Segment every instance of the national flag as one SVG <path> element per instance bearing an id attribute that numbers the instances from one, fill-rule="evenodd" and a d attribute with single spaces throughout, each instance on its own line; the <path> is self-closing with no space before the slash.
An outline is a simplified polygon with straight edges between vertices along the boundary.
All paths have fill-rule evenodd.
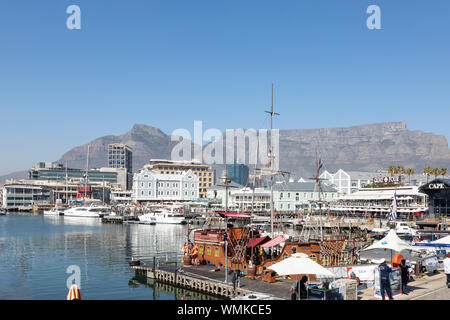
<path id="1" fill-rule="evenodd" d="M 393 221 L 395 221 L 397 217 L 397 205 L 396 192 L 394 192 L 394 197 L 391 205 L 390 208 L 388 220 L 388 222 Z"/>

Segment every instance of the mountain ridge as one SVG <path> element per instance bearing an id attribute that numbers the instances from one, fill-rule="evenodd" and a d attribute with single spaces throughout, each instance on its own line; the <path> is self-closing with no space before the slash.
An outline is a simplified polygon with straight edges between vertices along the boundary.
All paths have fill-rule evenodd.
<path id="1" fill-rule="evenodd" d="M 390 165 L 402 165 L 413 169 L 419 174 L 427 164 L 433 167 L 450 167 L 450 151 L 448 147 L 448 142 L 445 136 L 419 130 L 408 130 L 405 120 L 398 122 L 386 122 L 344 127 L 309 129 L 291 129 L 279 130 L 280 169 L 291 172 L 295 176 L 308 176 L 314 172 L 315 150 L 316 147 L 328 171 L 335 171 L 341 168 L 347 171 L 363 171 L 372 172 L 382 169 L 386 169 Z M 177 145 L 179 141 L 172 141 L 171 137 L 158 128 L 144 124 L 135 124 L 129 131 L 121 135 L 108 135 L 95 139 L 88 143 L 73 148 L 62 155 L 60 159 L 54 162 L 63 164 L 67 163 L 69 167 L 78 168 L 85 168 L 86 162 L 87 146 L 90 145 L 90 153 L 89 164 L 90 168 L 107 166 L 107 144 L 112 143 L 125 143 L 133 148 L 133 171 L 140 169 L 152 158 L 170 159 L 172 149 Z M 202 148 L 213 147 L 217 141 L 205 144 Z M 223 165 L 214 165 L 212 167 L 222 169 Z M 192 144 L 191 154 L 193 155 L 194 143 L 187 141 Z M 246 146 L 246 159 L 248 159 L 248 146 Z"/>

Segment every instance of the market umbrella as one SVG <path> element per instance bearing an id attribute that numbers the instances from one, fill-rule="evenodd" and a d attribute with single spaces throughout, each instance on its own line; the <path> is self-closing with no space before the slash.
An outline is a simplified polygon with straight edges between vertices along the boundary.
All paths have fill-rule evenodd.
<path id="1" fill-rule="evenodd" d="M 67 296 L 67 300 L 80 300 L 82 299 L 82 295 L 80 290 L 76 284 L 72 285 Z"/>
<path id="2" fill-rule="evenodd" d="M 301 253 L 294 253 L 289 258 L 285 259 L 280 262 L 273 265 L 267 268 L 274 271 L 280 275 L 291 275 L 310 274 L 328 277 L 336 277 L 333 273 L 309 258 L 307 254 Z M 300 295 L 300 287 L 298 287 L 298 291 Z M 298 281 L 298 286 L 301 284 Z"/>
<path id="3" fill-rule="evenodd" d="M 280 275 L 288 275 L 311 274 L 321 276 L 335 277 L 335 274 L 309 258 L 307 254 L 301 253 L 294 253 L 289 258 L 285 259 L 278 263 L 274 264 L 267 268 L 274 271 Z"/>

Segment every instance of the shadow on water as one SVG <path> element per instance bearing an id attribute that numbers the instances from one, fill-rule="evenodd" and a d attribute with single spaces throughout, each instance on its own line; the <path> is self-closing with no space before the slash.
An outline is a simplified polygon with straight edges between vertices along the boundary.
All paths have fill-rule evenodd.
<path id="1" fill-rule="evenodd" d="M 169 295 L 174 296 L 175 300 L 224 300 L 217 297 L 196 291 L 195 291 L 165 283 L 152 279 L 150 279 L 143 275 L 136 275 L 128 281 L 129 286 L 133 288 L 138 288 L 143 286 L 146 288 L 152 289 L 153 295 L 153 300 L 159 300 L 160 296 L 164 296 Z"/>

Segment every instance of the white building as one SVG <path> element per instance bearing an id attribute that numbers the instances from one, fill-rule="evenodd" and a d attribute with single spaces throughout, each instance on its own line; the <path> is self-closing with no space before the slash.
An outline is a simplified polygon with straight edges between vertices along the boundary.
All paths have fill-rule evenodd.
<path id="1" fill-rule="evenodd" d="M 428 211 L 428 196 L 425 194 L 420 192 L 418 186 L 402 186 L 404 187 L 378 188 L 364 188 L 351 194 L 342 196 L 330 209 L 338 213 L 349 214 L 347 213 L 362 214 L 366 213 L 379 216 L 386 216 L 389 212 L 395 192 L 397 201 L 398 215 L 406 216 L 415 214 L 418 212 L 424 212 Z"/>
<path id="2" fill-rule="evenodd" d="M 363 187 L 367 185 L 372 183 L 372 179 L 375 178 L 376 174 L 367 172 L 346 172 L 340 168 L 335 174 L 325 171 L 320 175 L 320 178 L 325 180 L 324 182 L 330 186 L 336 189 L 340 195 L 350 194 L 357 191 Z"/>
<path id="3" fill-rule="evenodd" d="M 180 172 L 176 174 L 167 174 L 155 173 L 147 168 L 145 168 L 134 174 L 133 181 L 133 197 L 135 201 L 191 201 L 199 198 L 199 178 L 190 170 L 184 172 Z"/>
<path id="4" fill-rule="evenodd" d="M 297 211 L 303 209 L 317 208 L 317 202 L 319 199 L 319 192 L 315 182 L 290 182 L 276 183 L 273 188 L 274 190 L 274 206 L 275 210 L 284 211 Z M 320 199 L 322 203 L 322 208 L 326 208 L 328 203 L 335 202 L 338 198 L 338 191 L 334 188 L 322 183 L 321 188 Z"/>
<path id="5" fill-rule="evenodd" d="M 284 182 L 273 185 L 273 193 L 274 209 L 280 211 L 297 211 L 303 209 L 309 209 L 318 207 L 313 203 L 319 201 L 319 192 L 315 186 L 315 182 Z M 251 188 L 241 186 L 232 182 L 228 190 L 228 206 L 231 211 L 233 209 L 242 211 L 251 210 L 253 204 L 255 212 L 264 211 L 270 211 L 270 197 L 271 191 L 267 188 L 255 188 L 254 192 Z M 334 202 L 338 199 L 338 193 L 336 189 L 326 185 L 322 185 L 321 200 L 323 204 L 323 208 L 327 208 L 327 203 Z M 207 197 L 210 199 L 220 199 L 222 207 L 225 207 L 225 187 L 217 185 L 207 190 Z"/>

